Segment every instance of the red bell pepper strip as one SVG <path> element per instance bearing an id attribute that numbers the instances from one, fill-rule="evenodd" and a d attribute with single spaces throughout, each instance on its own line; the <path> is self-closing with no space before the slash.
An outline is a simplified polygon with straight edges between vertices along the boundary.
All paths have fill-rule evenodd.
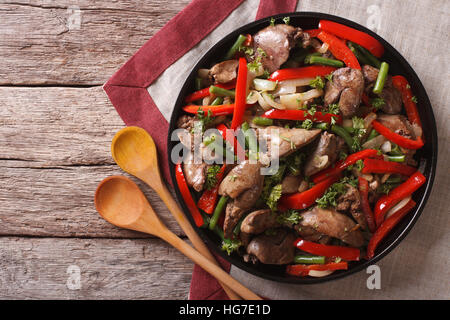
<path id="1" fill-rule="evenodd" d="M 231 129 L 236 130 L 242 123 L 245 110 L 246 106 L 247 90 L 247 72 L 248 74 L 247 66 L 247 62 L 245 58 L 241 57 L 239 60 L 239 64 L 238 71 L 236 86 L 235 95 L 235 106 L 231 125 Z"/>
<path id="2" fill-rule="evenodd" d="M 400 91 L 402 95 L 402 99 L 406 112 L 408 118 L 411 123 L 416 124 L 422 127 L 421 122 L 416 103 L 413 100 L 413 95 L 409 84 L 405 77 L 401 76 L 402 75 L 392 76 L 392 82 L 395 88 L 396 88 Z"/>
<path id="3" fill-rule="evenodd" d="M 235 105 L 236 104 L 226 104 L 222 105 L 210 105 L 204 106 L 194 105 L 190 105 L 183 107 L 183 110 L 188 113 L 195 114 L 197 114 L 199 109 L 207 113 L 210 112 L 212 116 L 229 115 L 234 113 Z M 253 106 L 254 105 L 246 105 L 246 108 Z"/>
<path id="4" fill-rule="evenodd" d="M 319 29 L 307 29 L 309 30 L 305 30 L 303 31 L 307 33 L 311 36 L 309 37 L 317 37 L 317 35 L 322 31 Z"/>
<path id="5" fill-rule="evenodd" d="M 381 241 L 398 223 L 416 204 L 412 198 L 407 204 L 384 221 L 379 227 L 376 231 L 371 238 L 367 247 L 367 258 L 370 259 L 374 257 L 374 253 L 376 248 Z"/>
<path id="6" fill-rule="evenodd" d="M 218 192 L 219 186 L 224 176 L 225 168 L 226 168 L 226 164 L 224 164 L 221 169 L 216 176 L 217 183 L 213 188 L 205 190 L 197 203 L 197 207 L 202 210 L 209 214 L 212 214 L 214 210 L 216 203 L 218 195 Z"/>
<path id="7" fill-rule="evenodd" d="M 233 130 L 229 129 L 223 124 L 219 124 L 216 128 L 221 134 L 224 139 L 225 140 L 233 147 L 234 153 L 241 161 L 245 161 L 245 152 L 242 148 L 242 147 L 237 140 L 235 135 L 233 134 Z"/>
<path id="8" fill-rule="evenodd" d="M 358 160 L 362 160 L 366 158 L 373 157 L 377 156 L 379 150 L 371 149 L 366 149 L 361 151 L 351 154 L 343 160 L 336 162 L 335 167 L 330 167 L 324 170 L 323 170 L 312 176 L 312 180 L 314 183 L 318 183 L 330 177 L 338 174 L 342 172 L 346 168 L 351 165 L 355 164 Z"/>
<path id="9" fill-rule="evenodd" d="M 314 122 L 322 122 L 331 123 L 333 117 L 336 121 L 336 123 L 341 123 L 343 118 L 339 115 L 328 113 L 317 112 L 313 115 L 309 114 L 306 110 L 286 110 L 272 109 L 265 112 L 261 117 L 272 119 L 292 120 L 301 121 L 308 119 L 312 120 Z"/>
<path id="10" fill-rule="evenodd" d="M 185 98 L 185 102 L 187 103 L 202 99 L 210 95 L 210 87 L 208 87 L 194 92 L 189 95 Z M 225 89 L 229 90 L 235 88 L 236 84 L 235 80 L 230 82 L 231 83 L 221 84 L 216 84 L 215 86 Z"/>
<path id="11" fill-rule="evenodd" d="M 340 246 L 330 245 L 326 245 L 304 240 L 305 239 L 299 238 L 295 240 L 294 245 L 299 249 L 306 252 L 316 255 L 328 257 L 339 257 L 344 260 L 355 261 L 359 261 L 360 257 L 360 250 L 356 248 Z"/>
<path id="12" fill-rule="evenodd" d="M 280 198 L 279 205 L 280 210 L 289 209 L 305 209 L 309 207 L 315 203 L 316 199 L 320 198 L 331 185 L 339 179 L 339 176 L 335 175 L 315 185 L 311 188 L 307 190 L 302 192 L 289 195 L 284 195 Z"/>
<path id="13" fill-rule="evenodd" d="M 269 76 L 268 80 L 275 81 L 281 81 L 295 79 L 314 78 L 318 76 L 325 76 L 337 69 L 335 67 L 327 66 L 315 65 L 311 66 L 296 68 L 291 68 L 281 69 L 276 71 Z"/>
<path id="14" fill-rule="evenodd" d="M 201 214 L 193 199 L 188 186 L 185 179 L 182 168 L 181 164 L 176 164 L 175 168 L 176 172 L 176 178 L 179 189 L 182 196 L 191 214 L 194 219 L 195 223 L 198 227 L 202 226 L 204 222 Z"/>
<path id="15" fill-rule="evenodd" d="M 401 200 L 410 195 L 422 186 L 426 182 L 426 177 L 422 175 L 419 171 L 415 171 L 417 172 L 410 176 L 407 180 L 397 187 L 391 190 L 388 195 L 383 196 L 376 202 L 374 213 L 377 226 L 380 226 L 384 220 L 384 218 L 388 211 Z"/>
<path id="16" fill-rule="evenodd" d="M 421 148 L 424 144 L 422 139 L 418 136 L 417 140 L 412 140 L 405 137 L 392 131 L 388 128 L 383 125 L 379 122 L 375 120 L 372 123 L 373 128 L 387 139 L 392 142 L 403 148 L 408 149 L 417 149 Z"/>
<path id="17" fill-rule="evenodd" d="M 286 268 L 286 273 L 290 275 L 297 276 L 307 276 L 309 275 L 309 271 L 313 270 L 318 271 L 347 270 L 348 268 L 348 264 L 345 260 L 340 262 L 336 262 L 323 264 L 319 264 L 303 265 L 305 264 L 288 265 Z"/>
<path id="18" fill-rule="evenodd" d="M 411 166 L 395 162 L 376 159 L 364 159 L 364 166 L 361 171 L 363 174 L 370 173 L 383 173 L 400 174 L 405 176 L 409 176 L 416 172 L 417 169 Z"/>
<path id="19" fill-rule="evenodd" d="M 335 58 L 342 61 L 349 67 L 355 69 L 361 69 L 360 65 L 356 57 L 350 49 L 342 40 L 331 34 L 323 31 L 322 31 L 316 36 L 321 40 L 329 45 L 329 51 L 333 54 Z"/>
<path id="20" fill-rule="evenodd" d="M 356 43 L 360 45 L 369 51 L 375 56 L 379 58 L 383 55 L 384 51 L 383 45 L 377 40 L 373 37 L 366 33 L 352 28 L 338 23 L 326 20 L 320 20 L 319 25 L 320 29 L 344 39 L 349 40 Z"/>
<path id="21" fill-rule="evenodd" d="M 367 180 L 359 176 L 358 181 L 358 187 L 360 195 L 361 205 L 369 230 L 373 233 L 376 229 L 376 226 L 373 212 L 370 206 L 368 199 L 369 188 L 369 184 Z"/>

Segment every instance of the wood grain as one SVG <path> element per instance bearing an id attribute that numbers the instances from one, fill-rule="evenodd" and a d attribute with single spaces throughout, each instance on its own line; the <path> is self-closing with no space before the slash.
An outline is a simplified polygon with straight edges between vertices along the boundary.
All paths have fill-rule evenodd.
<path id="1" fill-rule="evenodd" d="M 100 219 L 94 208 L 93 199 L 96 186 L 101 180 L 110 175 L 126 174 L 115 165 L 110 153 L 110 143 L 115 133 L 124 126 L 122 121 L 108 100 L 101 87 L 85 88 L 30 88 L 0 87 L 0 188 L 0 235 L 22 235 L 72 237 L 143 237 L 144 235 L 129 231 L 119 230 Z M 160 199 L 149 187 L 135 179 L 145 193 L 151 204 L 169 227 L 179 236 L 183 233 Z"/>
<path id="2" fill-rule="evenodd" d="M 117 228 L 101 219 L 95 209 L 93 199 L 97 184 L 106 177 L 111 175 L 124 174 L 116 165 L 100 166 L 67 166 L 43 168 L 5 167 L 1 160 L 0 171 L 0 235 L 44 236 L 67 237 L 101 237 L 122 238 L 126 237 L 135 238 L 150 237 L 147 235 Z M 184 234 L 165 206 L 155 193 L 137 179 L 133 178 L 144 192 L 151 205 L 170 229 L 180 236 Z"/>
<path id="3" fill-rule="evenodd" d="M 137 240 L 115 239 L 82 239 L 32 238 L 0 237 L 0 299 L 163 299 L 186 299 L 193 266 L 191 262 L 175 249 L 158 239 Z M 80 270 L 80 288 L 76 290 L 70 290 L 78 287 L 71 280 L 68 270 L 69 266 L 74 266 Z"/>
<path id="4" fill-rule="evenodd" d="M 137 1 L 77 0 L 41 1 L 37 0 L 25 1 L 0 1 L 0 58 L 2 62 L 0 70 L 0 85 L 38 85 L 47 84 L 80 85 L 101 85 L 124 63 L 154 34 L 167 22 L 188 4 L 190 0 L 175 0 Z M 70 23 L 75 21 L 79 11 L 80 23 Z"/>

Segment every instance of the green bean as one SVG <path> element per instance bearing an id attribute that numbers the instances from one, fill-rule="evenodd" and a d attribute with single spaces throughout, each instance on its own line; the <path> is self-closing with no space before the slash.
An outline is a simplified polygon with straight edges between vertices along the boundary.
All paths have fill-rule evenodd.
<path id="1" fill-rule="evenodd" d="M 252 121 L 255 125 L 264 126 L 269 126 L 273 124 L 273 120 L 268 118 L 260 117 L 254 117 L 252 120 Z"/>
<path id="2" fill-rule="evenodd" d="M 369 51 L 360 45 L 353 42 L 349 42 L 349 44 L 350 44 L 356 48 L 358 50 L 359 50 L 369 63 L 366 64 L 368 64 L 379 69 L 381 66 L 381 62 Z"/>
<path id="3" fill-rule="evenodd" d="M 388 76 L 389 64 L 385 62 L 382 62 L 381 65 L 376 81 L 374 86 L 373 91 L 376 94 L 381 94 L 387 77 Z"/>
<path id="4" fill-rule="evenodd" d="M 344 128 L 337 125 L 332 125 L 331 127 L 331 131 L 339 136 L 344 139 L 344 140 L 350 148 L 350 150 L 353 150 L 353 144 L 354 142 L 351 136 L 350 135 Z"/>
<path id="5" fill-rule="evenodd" d="M 294 257 L 294 262 L 298 264 L 325 264 L 325 257 L 323 256 L 314 256 L 302 255 L 298 255 Z"/>
<path id="6" fill-rule="evenodd" d="M 352 42 L 348 41 L 347 45 L 356 57 L 361 64 L 370 65 L 371 65 L 371 63 L 367 57 L 359 50 L 358 49 Z"/>
<path id="7" fill-rule="evenodd" d="M 321 56 L 311 55 L 307 55 L 304 61 L 305 64 L 318 64 L 336 67 L 343 67 L 344 65 L 345 64 L 341 61 L 333 59 L 326 58 Z"/>
<path id="8" fill-rule="evenodd" d="M 216 97 L 212 103 L 210 104 L 213 105 L 221 105 L 223 102 L 223 97 Z"/>
<path id="9" fill-rule="evenodd" d="M 209 227 L 210 230 L 214 230 L 223 211 L 224 211 L 228 198 L 227 196 L 221 196 L 221 197 L 218 202 L 216 207 L 210 220 Z"/>
<path id="10" fill-rule="evenodd" d="M 315 128 L 323 130 L 328 130 L 329 128 L 329 124 L 325 122 L 321 123 L 316 123 L 314 126 Z"/>
<path id="11" fill-rule="evenodd" d="M 234 56 L 239 49 L 242 44 L 244 43 L 247 38 L 247 37 L 241 34 L 240 34 L 236 41 L 231 48 L 230 48 L 225 57 L 225 60 L 229 60 L 233 58 L 234 58 Z"/>
<path id="12" fill-rule="evenodd" d="M 210 86 L 209 91 L 212 94 L 214 94 L 218 96 L 229 96 L 234 97 L 235 95 L 235 91 L 225 89 L 215 86 Z"/>
<path id="13" fill-rule="evenodd" d="M 405 160 L 405 155 L 400 155 L 402 156 L 388 156 L 388 160 L 394 162 L 404 162 Z"/>

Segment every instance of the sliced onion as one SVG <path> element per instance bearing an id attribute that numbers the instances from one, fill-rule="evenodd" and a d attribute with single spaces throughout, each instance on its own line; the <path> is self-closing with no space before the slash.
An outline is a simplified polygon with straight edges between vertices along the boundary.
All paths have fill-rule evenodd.
<path id="1" fill-rule="evenodd" d="M 206 106 L 211 104 L 212 100 L 212 96 L 210 95 L 208 96 L 204 98 L 203 97 L 202 104 L 204 106 Z"/>
<path id="2" fill-rule="evenodd" d="M 373 175 L 369 174 L 361 174 L 362 177 L 369 182 L 372 182 L 373 180 Z"/>
<path id="3" fill-rule="evenodd" d="M 273 96 L 277 97 L 285 94 L 289 94 L 296 93 L 297 89 L 297 87 L 289 85 L 285 85 L 281 86 L 279 83 L 276 90 L 272 92 Z"/>
<path id="4" fill-rule="evenodd" d="M 272 107 L 278 109 L 286 109 L 283 105 L 274 101 L 274 99 L 265 92 L 262 92 L 261 94 L 266 103 L 270 105 Z"/>
<path id="5" fill-rule="evenodd" d="M 280 103 L 287 109 L 296 109 L 300 108 L 303 104 L 302 95 L 301 93 L 292 93 L 294 94 L 290 94 L 282 95 L 280 97 Z"/>
<path id="6" fill-rule="evenodd" d="M 247 104 L 256 104 L 254 103 L 258 102 L 258 96 L 260 96 L 259 92 L 255 90 L 251 90 L 247 96 Z"/>
<path id="7" fill-rule="evenodd" d="M 380 147 L 383 143 L 387 141 L 387 140 L 384 136 L 380 135 L 379 135 L 364 143 L 362 146 L 363 149 L 376 149 Z"/>
<path id="8" fill-rule="evenodd" d="M 330 46 L 326 43 L 321 44 L 323 45 L 316 51 L 323 54 L 326 53 L 329 47 Z"/>
<path id="9" fill-rule="evenodd" d="M 385 217 L 385 220 L 391 216 L 402 208 L 411 200 L 411 196 L 409 196 L 403 199 L 391 209 L 388 211 Z"/>
<path id="10" fill-rule="evenodd" d="M 271 91 L 275 90 L 276 86 L 277 86 L 277 82 L 263 79 L 256 78 L 254 79 L 253 80 L 253 84 L 255 89 L 261 91 Z"/>
<path id="11" fill-rule="evenodd" d="M 280 96 L 280 101 L 283 106 L 288 109 L 297 109 L 302 106 L 303 102 L 307 100 L 319 97 L 323 94 L 323 91 L 318 89 L 313 89 L 302 93 L 298 93 L 283 95 Z"/>
<path id="12" fill-rule="evenodd" d="M 209 74 L 210 70 L 208 69 L 199 69 L 197 73 L 199 77 L 203 79 L 207 79 L 209 78 Z"/>
<path id="13" fill-rule="evenodd" d="M 383 153 L 387 153 L 391 151 L 392 150 L 392 146 L 390 141 L 388 141 L 384 142 L 381 146 L 381 150 Z"/>
<path id="14" fill-rule="evenodd" d="M 271 107 L 265 100 L 262 96 L 261 93 L 256 91 L 255 95 L 257 96 L 257 100 L 260 106 L 266 111 L 271 109 Z"/>
<path id="15" fill-rule="evenodd" d="M 316 277 L 324 277 L 329 275 L 333 273 L 335 271 L 333 270 L 310 270 L 308 274 L 309 276 Z"/>
<path id="16" fill-rule="evenodd" d="M 312 80 L 313 82 L 314 78 L 303 78 L 301 79 L 296 79 L 281 81 L 279 82 L 279 86 L 293 86 L 297 87 L 304 86 L 309 86 Z"/>

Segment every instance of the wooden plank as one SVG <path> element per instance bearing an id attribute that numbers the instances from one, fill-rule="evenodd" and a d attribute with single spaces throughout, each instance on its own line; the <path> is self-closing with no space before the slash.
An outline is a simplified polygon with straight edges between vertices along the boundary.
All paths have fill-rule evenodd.
<path id="1" fill-rule="evenodd" d="M 66 237 L 84 237 L 141 238 L 150 236 L 136 232 L 119 229 L 105 221 L 98 215 L 94 205 L 94 195 L 97 184 L 106 177 L 112 175 L 124 174 L 116 165 L 102 166 L 74 166 L 43 168 L 11 167 L 6 166 L 11 161 L 0 161 L 0 235 L 43 236 Z M 151 205 L 169 228 L 178 235 L 184 234 L 178 225 L 156 193 L 137 179 L 133 178 L 144 192 Z"/>
<path id="2" fill-rule="evenodd" d="M 27 166 L 43 167 L 44 166 L 102 164 L 112 164 L 113 160 L 110 154 L 110 143 L 115 133 L 125 126 L 101 87 L 85 88 L 70 88 L 60 87 L 44 88 L 0 87 L 0 159 L 15 159 L 28 162 Z M 24 166 L 20 161 L 16 165 Z M 8 165 L 13 166 L 14 162 Z"/>
<path id="3" fill-rule="evenodd" d="M 78 1 L 62 0 L 57 2 L 37 0 L 17 0 L 0 2 L 0 58 L 2 62 L 0 70 L 0 85 L 8 84 L 23 85 L 55 84 L 76 85 L 101 85 L 124 63 L 154 34 L 190 2 L 189 0 L 117 1 L 100 0 L 96 1 L 82 0 Z"/>
<path id="4" fill-rule="evenodd" d="M 84 239 L 32 238 L 0 237 L 0 299 L 164 299 L 187 299 L 193 264 L 180 253 L 159 239 L 136 240 L 108 239 Z M 80 282 L 76 277 L 79 270 Z"/>

